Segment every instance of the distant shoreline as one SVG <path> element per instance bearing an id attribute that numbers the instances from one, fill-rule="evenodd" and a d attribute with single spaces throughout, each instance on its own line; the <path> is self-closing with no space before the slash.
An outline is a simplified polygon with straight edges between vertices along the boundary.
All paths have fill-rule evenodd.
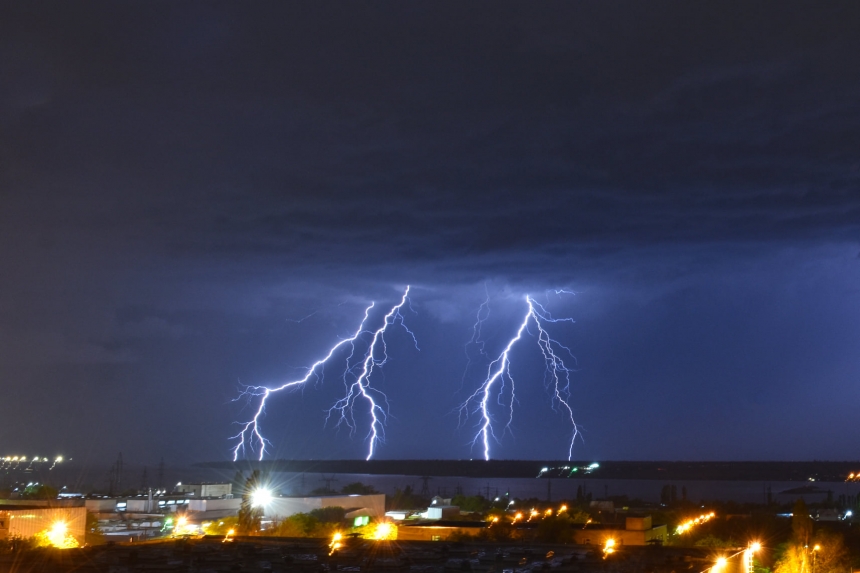
<path id="1" fill-rule="evenodd" d="M 753 461 L 721 462 L 657 461 L 612 461 L 600 462 L 598 467 L 589 469 L 590 462 L 541 461 L 527 460 L 329 460 L 241 460 L 237 462 L 225 461 L 195 463 L 195 467 L 225 470 L 241 470 L 258 469 L 268 472 L 397 475 L 502 478 L 604 479 L 677 480 L 698 480 L 838 482 L 845 481 L 849 474 L 860 472 L 860 461 L 779 461 L 757 462 Z"/>

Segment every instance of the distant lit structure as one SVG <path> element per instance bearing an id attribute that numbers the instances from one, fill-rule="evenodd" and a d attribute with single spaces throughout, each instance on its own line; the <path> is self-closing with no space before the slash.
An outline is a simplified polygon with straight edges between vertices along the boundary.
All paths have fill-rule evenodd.
<path id="1" fill-rule="evenodd" d="M 60 455 L 55 456 L 51 458 L 37 455 L 31 457 L 18 455 L 12 456 L 0 456 L 0 470 L 33 470 L 42 469 L 46 467 L 49 471 L 64 461 L 64 457 Z"/>

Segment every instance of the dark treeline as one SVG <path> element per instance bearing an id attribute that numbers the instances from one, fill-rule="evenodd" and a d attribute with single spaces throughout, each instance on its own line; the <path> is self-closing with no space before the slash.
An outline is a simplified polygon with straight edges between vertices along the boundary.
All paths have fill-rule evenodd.
<path id="1" fill-rule="evenodd" d="M 530 477 L 571 478 L 684 480 L 807 481 L 811 478 L 817 481 L 843 481 L 851 473 L 860 471 L 860 462 L 842 461 L 756 462 L 693 462 L 615 461 L 601 462 L 598 468 L 586 472 L 589 462 L 555 462 L 524 460 L 273 460 L 256 461 L 244 460 L 237 462 L 203 462 L 195 465 L 207 468 L 246 471 L 257 469 L 262 471 L 340 473 L 395 475 L 417 475 L 489 478 L 501 477 L 520 478 Z M 542 473 L 543 467 L 549 470 Z"/>

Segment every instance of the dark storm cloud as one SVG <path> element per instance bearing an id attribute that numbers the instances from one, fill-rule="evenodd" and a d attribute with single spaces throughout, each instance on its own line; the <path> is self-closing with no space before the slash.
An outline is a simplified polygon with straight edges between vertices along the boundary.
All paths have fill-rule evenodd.
<path id="1" fill-rule="evenodd" d="M 8 279 L 0 287 L 0 337 L 9 377 L 49 393 L 69 378 L 111 388 L 111 400 L 130 400 L 141 390 L 178 393 L 177 400 L 204 400 L 184 444 L 209 440 L 211 452 L 236 381 L 274 380 L 356 326 L 351 322 L 369 298 L 391 299 L 400 285 L 417 282 L 416 303 L 427 313 L 426 348 L 450 348 L 445 323 L 468 340 L 468 323 L 488 283 L 497 298 L 566 284 L 581 291 L 583 325 L 603 343 L 582 339 L 584 401 L 609 399 L 597 389 L 600 372 L 612 388 L 629 388 L 641 373 L 659 393 L 676 391 L 709 367 L 729 376 L 715 355 L 696 365 L 703 350 L 678 333 L 713 330 L 717 348 L 751 325 L 729 320 L 767 293 L 785 306 L 755 305 L 763 331 L 749 341 L 766 365 L 779 363 L 785 351 L 763 342 L 801 300 L 819 311 L 787 322 L 798 328 L 846 314 L 855 306 L 860 212 L 860 38 L 855 32 L 860 12 L 853 3 L 695 6 L 684 3 L 423 4 L 49 3 L 7 3 L 0 18 L 0 251 Z M 665 327 L 667 344 L 686 348 L 679 360 L 643 339 Z M 764 387 L 803 386 L 804 377 L 759 373 Z M 837 348 L 855 332 L 844 325 L 827 332 Z M 638 357 L 625 368 L 599 361 L 626 353 Z M 419 374 L 420 379 L 461 378 L 463 364 L 450 365 L 460 373 Z M 812 364 L 822 355 L 796 337 L 786 347 L 806 348 Z M 613 348 L 615 328 L 640 334 Z M 833 387 L 856 378 L 843 363 Z M 106 402 L 80 382 L 92 405 Z M 691 305 L 685 320 L 675 321 L 673 311 Z M 641 369 L 663 365 L 663 377 Z M 301 325 L 286 322 L 319 312 Z"/>
<path id="2" fill-rule="evenodd" d="M 87 188 L 70 194 L 75 200 L 129 194 L 146 198 L 117 201 L 130 212 L 116 219 L 117 227 L 143 212 L 146 233 L 192 221 L 174 243 L 224 243 L 224 248 L 294 252 L 298 245 L 340 243 L 343 236 L 363 238 L 357 244 L 383 244 L 392 235 L 407 239 L 400 254 L 426 256 L 561 243 L 571 246 L 592 240 L 644 241 L 724 239 L 727 229 L 741 239 L 782 238 L 818 230 L 856 232 L 860 169 L 856 65 L 857 41 L 846 27 L 852 13 L 817 14 L 823 30 L 809 30 L 806 10 L 701 12 L 672 4 L 663 9 L 620 7 L 460 9 L 276 7 L 262 13 L 228 5 L 184 6 L 162 11 L 143 7 L 37 10 L 19 16 L 37 37 L 17 29 L 17 44 L 38 45 L 23 54 L 8 42 L 28 75 L 32 59 L 55 86 L 53 119 L 18 112 L 6 142 L 21 164 L 63 172 Z M 411 242 L 426 242 L 426 254 Z"/>

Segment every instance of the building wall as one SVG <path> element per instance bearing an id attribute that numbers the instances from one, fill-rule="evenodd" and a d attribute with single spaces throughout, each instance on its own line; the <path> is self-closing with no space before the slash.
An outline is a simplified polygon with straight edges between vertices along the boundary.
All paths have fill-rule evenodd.
<path id="1" fill-rule="evenodd" d="M 142 499 L 127 499 L 126 510 L 128 512 L 151 513 L 157 510 L 157 501 L 144 498 Z"/>
<path id="2" fill-rule="evenodd" d="M 196 497 L 224 497 L 232 494 L 232 484 L 228 483 L 205 483 L 195 484 L 183 484 L 176 487 L 176 492 L 192 494 Z"/>
<path id="3" fill-rule="evenodd" d="M 229 498 L 225 499 L 189 499 L 188 510 L 192 512 L 203 512 L 227 510 L 238 512 L 241 505 L 241 498 Z"/>
<path id="4" fill-rule="evenodd" d="M 616 543 L 621 546 L 626 545 L 646 545 L 651 539 L 660 539 L 665 543 L 668 538 L 668 534 L 666 525 L 662 525 L 645 530 L 609 529 L 574 529 L 574 542 L 581 544 L 604 545 L 608 539 L 614 539 Z"/>
<path id="5" fill-rule="evenodd" d="M 476 535 L 483 528 L 469 527 L 452 527 L 444 526 L 410 525 L 410 526 L 398 526 L 397 539 L 400 541 L 447 541 L 452 536 L 456 534 Z"/>
<path id="6" fill-rule="evenodd" d="M 56 521 L 65 521 L 68 528 L 68 534 L 74 537 L 81 544 L 85 543 L 86 523 L 86 508 L 82 507 L 32 508 L 26 508 L 16 509 L 12 507 L 0 508 L 0 538 L 11 538 L 16 537 L 29 538 L 40 532 L 51 528 Z"/>
<path id="7" fill-rule="evenodd" d="M 116 498 L 110 498 L 106 499 L 85 499 L 85 508 L 92 513 L 111 513 L 116 511 Z"/>
<path id="8" fill-rule="evenodd" d="M 426 512 L 426 519 L 448 519 L 456 517 L 460 515 L 460 508 L 457 506 L 429 506 Z"/>
<path id="9" fill-rule="evenodd" d="M 224 499 L 189 499 L 187 516 L 195 522 L 220 519 L 237 515 L 242 502 L 241 498 L 228 498 Z"/>
<path id="10" fill-rule="evenodd" d="M 650 515 L 643 517 L 626 517 L 626 522 L 625 529 L 629 531 L 645 531 L 652 528 L 652 519 Z"/>

